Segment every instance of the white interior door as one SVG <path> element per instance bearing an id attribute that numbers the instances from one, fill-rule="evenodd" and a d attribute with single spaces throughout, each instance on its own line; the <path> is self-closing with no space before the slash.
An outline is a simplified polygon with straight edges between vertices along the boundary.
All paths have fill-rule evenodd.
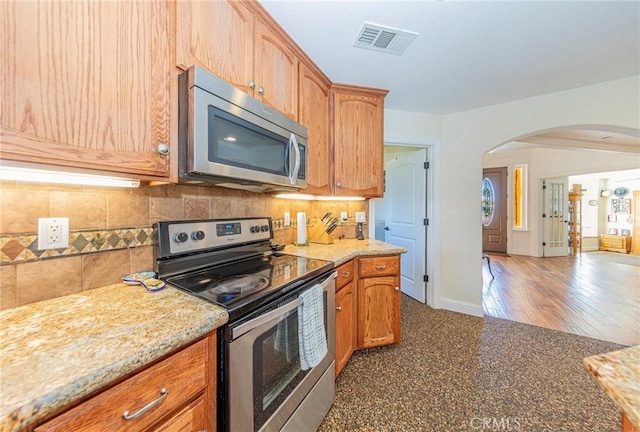
<path id="1" fill-rule="evenodd" d="M 426 171 L 425 166 L 427 155 L 425 148 L 415 151 L 401 154 L 385 163 L 386 181 L 385 203 L 386 211 L 385 241 L 405 248 L 409 251 L 401 256 L 401 286 L 402 292 L 425 304 L 426 284 L 423 278 L 426 274 L 426 227 L 424 223 L 426 216 Z"/>
<path id="2" fill-rule="evenodd" d="M 547 257 L 568 256 L 568 177 L 544 179 L 542 183 L 543 209 L 543 256 Z"/>

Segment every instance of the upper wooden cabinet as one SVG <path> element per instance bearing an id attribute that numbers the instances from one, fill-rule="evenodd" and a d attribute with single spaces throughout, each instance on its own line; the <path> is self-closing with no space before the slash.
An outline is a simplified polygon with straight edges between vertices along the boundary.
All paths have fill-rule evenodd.
<path id="1" fill-rule="evenodd" d="M 301 61 L 299 72 L 299 122 L 308 128 L 308 148 L 307 153 L 309 162 L 307 170 L 307 178 L 308 184 L 305 193 L 329 195 L 333 184 L 331 164 L 331 141 L 329 133 L 330 126 L 329 103 L 330 83 L 324 76 Z"/>
<path id="2" fill-rule="evenodd" d="M 192 65 L 198 65 L 208 70 L 242 90 L 251 94 L 254 90 L 248 86 L 253 79 L 254 43 L 254 14 L 242 2 L 234 1 L 176 1 L 176 46 L 177 66 L 185 70 Z"/>
<path id="3" fill-rule="evenodd" d="M 298 120 L 298 60 L 290 41 L 276 25 L 260 17 L 258 13 L 266 14 L 261 7 L 254 2 L 243 2 L 228 0 L 203 2 L 181 1 L 176 2 L 176 47 L 177 65 L 184 69 L 196 64 L 218 76 L 291 118 Z"/>
<path id="4" fill-rule="evenodd" d="M 25 2 L 0 2 L 1 44 L 3 50 L 0 78 L 3 96 L 0 101 L 0 155 L 1 159 L 138 174 L 164 178 L 169 175 L 169 158 L 157 152 L 158 144 L 169 144 L 169 137 L 170 15 L 168 5 L 163 2 L 116 2 L 81 0 L 61 2 L 42 0 Z"/>
<path id="5" fill-rule="evenodd" d="M 331 100 L 333 112 L 333 120 L 334 140 L 333 144 L 334 164 L 335 195 L 350 196 L 379 197 L 383 196 L 383 132 L 384 98 L 389 91 L 348 85 L 334 84 L 331 90 Z"/>

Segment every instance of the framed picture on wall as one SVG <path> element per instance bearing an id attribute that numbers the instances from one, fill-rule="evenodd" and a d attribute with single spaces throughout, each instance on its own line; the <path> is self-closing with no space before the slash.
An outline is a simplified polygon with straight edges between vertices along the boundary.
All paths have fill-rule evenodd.
<path id="1" fill-rule="evenodd" d="M 609 222 L 617 222 L 617 216 L 615 215 L 608 215 L 607 220 Z"/>
<path id="2" fill-rule="evenodd" d="M 620 234 L 622 236 L 629 236 L 630 234 L 630 229 L 621 229 Z"/>
<path id="3" fill-rule="evenodd" d="M 618 229 L 616 228 L 609 228 L 608 233 L 610 235 L 617 235 L 618 233 Z"/>
<path id="4" fill-rule="evenodd" d="M 632 200 L 626 199 L 612 199 L 612 213 L 615 214 L 629 214 L 630 212 L 630 201 Z"/>

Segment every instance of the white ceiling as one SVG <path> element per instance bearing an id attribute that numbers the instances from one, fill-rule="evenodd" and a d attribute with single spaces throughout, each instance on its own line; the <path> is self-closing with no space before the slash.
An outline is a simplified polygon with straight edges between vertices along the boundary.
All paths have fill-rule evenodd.
<path id="1" fill-rule="evenodd" d="M 447 114 L 588 85 L 640 74 L 640 1 L 515 1 L 351 0 L 260 0 L 263 5 L 332 81 L 382 88 L 391 90 L 385 100 L 385 108 L 436 114 Z M 400 56 L 352 47 L 358 30 L 365 21 L 420 33 L 412 45 Z"/>

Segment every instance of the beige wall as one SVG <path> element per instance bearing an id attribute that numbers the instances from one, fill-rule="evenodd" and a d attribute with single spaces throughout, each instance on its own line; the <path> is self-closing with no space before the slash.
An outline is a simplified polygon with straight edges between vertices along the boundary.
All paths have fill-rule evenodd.
<path id="1" fill-rule="evenodd" d="M 286 210 L 295 221 L 296 212 L 305 211 L 310 218 L 321 217 L 327 210 L 337 214 L 341 211 L 348 211 L 349 223 L 333 231 L 336 238 L 355 238 L 355 211 L 367 211 L 367 202 L 303 201 L 276 199 L 266 195 L 228 189 L 187 186 L 144 186 L 136 189 L 103 188 L 79 186 L 54 186 L 17 182 L 1 182 L 0 187 L 0 235 L 3 249 L 16 248 L 16 238 L 37 232 L 37 220 L 41 217 L 69 217 L 70 231 L 93 230 L 112 230 L 120 228 L 149 227 L 159 220 L 203 219 L 210 218 L 269 216 L 280 223 Z M 131 273 L 153 269 L 153 246 L 144 246 L 89 253 L 78 253 L 61 257 L 24 261 L 24 255 L 19 254 L 9 260 L 4 253 L 0 270 L 0 309 L 5 309 L 108 285 L 119 282 L 121 277 Z M 293 228 L 275 228 L 273 244 L 291 244 L 294 238 Z"/>

